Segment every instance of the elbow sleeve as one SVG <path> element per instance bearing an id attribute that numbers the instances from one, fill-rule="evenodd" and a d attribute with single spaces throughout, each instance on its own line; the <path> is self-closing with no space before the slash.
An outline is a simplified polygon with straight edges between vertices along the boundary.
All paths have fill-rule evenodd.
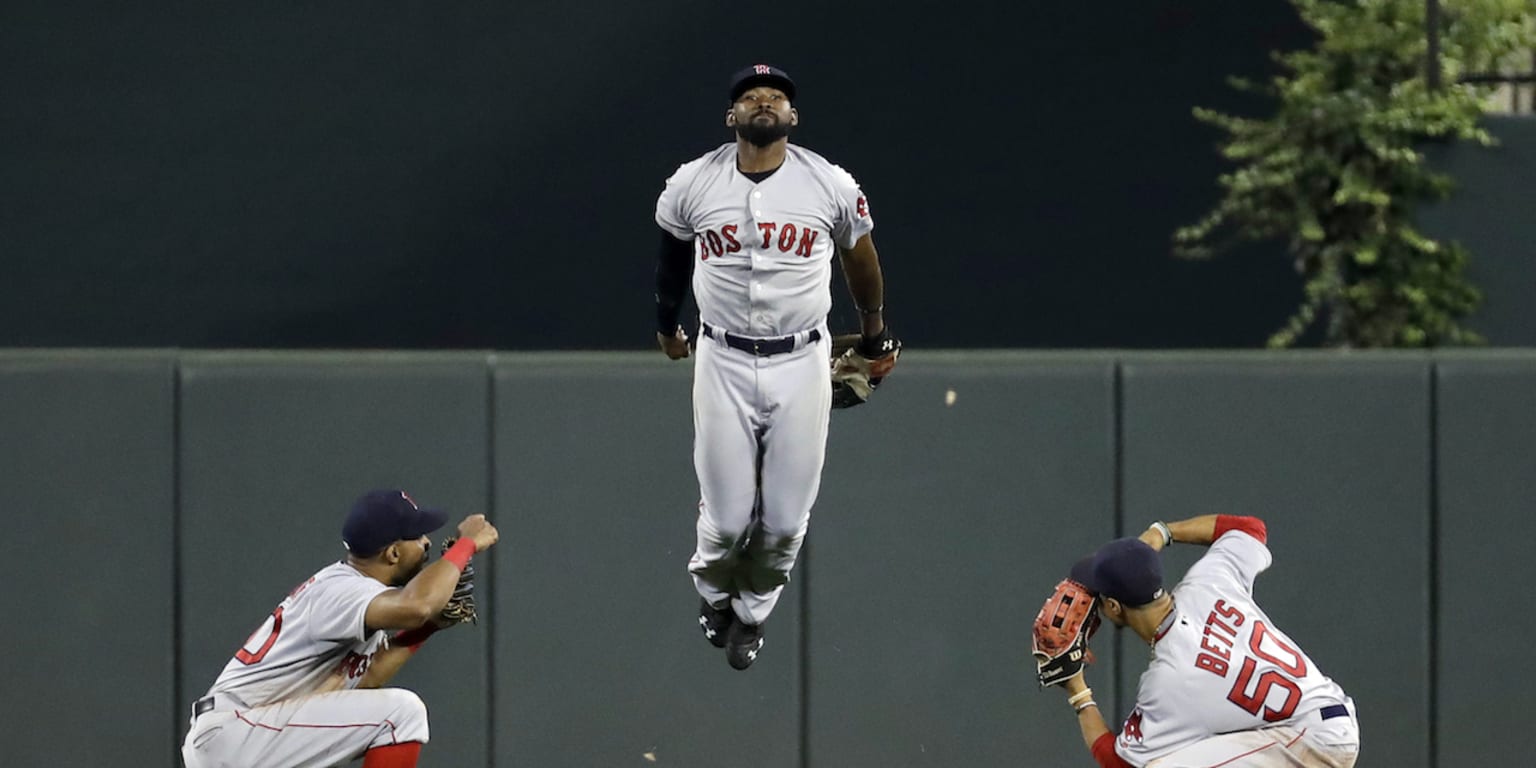
<path id="1" fill-rule="evenodd" d="M 669 335 L 678 327 L 678 320 L 691 276 L 693 246 L 691 242 L 678 239 L 663 230 L 660 234 L 656 273 L 656 293 L 657 331 Z"/>
<path id="2" fill-rule="evenodd" d="M 1267 529 L 1265 524 L 1260 518 L 1244 516 L 1224 515 L 1218 515 L 1215 524 L 1213 540 L 1218 539 L 1226 533 L 1232 531 L 1240 531 L 1249 535 L 1263 543 L 1267 543 Z"/>

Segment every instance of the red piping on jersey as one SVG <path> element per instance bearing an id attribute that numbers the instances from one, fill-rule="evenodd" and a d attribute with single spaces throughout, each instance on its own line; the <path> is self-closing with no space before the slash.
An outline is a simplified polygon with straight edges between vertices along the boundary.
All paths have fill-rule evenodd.
<path id="1" fill-rule="evenodd" d="M 1135 768 L 1118 755 L 1114 748 L 1115 742 L 1115 734 L 1107 732 L 1096 739 L 1091 749 L 1092 755 L 1101 768 Z"/>
<path id="2" fill-rule="evenodd" d="M 382 724 L 389 726 L 392 743 L 399 743 L 395 737 L 396 726 L 392 721 L 386 720 L 381 723 L 362 723 L 327 725 L 290 723 L 281 727 L 275 727 L 262 723 L 254 722 L 246 719 L 245 713 L 236 711 L 235 716 L 241 721 L 254 728 L 260 728 L 280 732 L 287 728 L 304 728 L 325 729 L 348 728 L 377 727 Z"/>
<path id="3" fill-rule="evenodd" d="M 1211 763 L 1205 768 L 1220 768 L 1224 765 L 1232 765 L 1233 760 L 1239 760 L 1243 759 L 1251 754 L 1257 754 L 1265 750 L 1269 750 L 1270 746 L 1276 746 L 1272 743 L 1266 743 L 1266 745 L 1262 746 L 1256 750 L 1249 750 L 1239 756 L 1229 757 L 1219 763 Z"/>
<path id="4" fill-rule="evenodd" d="M 1102 768 L 1134 768 L 1114 751 L 1115 736 L 1106 732 L 1095 741 L 1092 750 L 1093 756 Z M 1212 765 L 1206 768 L 1220 768 L 1250 755 L 1255 754 L 1276 745 L 1268 744 Z M 1287 750 L 1298 742 L 1304 736 L 1308 729 L 1303 728 L 1294 739 L 1284 745 Z"/>
<path id="5" fill-rule="evenodd" d="M 1246 533 L 1262 543 L 1267 543 L 1267 529 L 1265 524 L 1260 518 L 1246 516 L 1218 515 L 1216 519 L 1213 540 L 1218 539 L 1226 533 L 1234 530 Z"/>

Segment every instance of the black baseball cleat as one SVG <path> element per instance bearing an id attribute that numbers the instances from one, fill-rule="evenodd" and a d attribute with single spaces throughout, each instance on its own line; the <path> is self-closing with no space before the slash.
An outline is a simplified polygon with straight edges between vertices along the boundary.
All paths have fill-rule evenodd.
<path id="1" fill-rule="evenodd" d="M 734 624 L 734 614 L 727 599 L 723 607 L 717 608 L 701 598 L 699 618 L 698 623 L 707 640 L 718 649 L 726 646 L 728 629 Z"/>
<path id="2" fill-rule="evenodd" d="M 764 642 L 762 626 L 737 621 L 732 623 L 729 629 L 726 647 L 727 659 L 730 665 L 737 670 L 745 670 L 753 664 Z"/>

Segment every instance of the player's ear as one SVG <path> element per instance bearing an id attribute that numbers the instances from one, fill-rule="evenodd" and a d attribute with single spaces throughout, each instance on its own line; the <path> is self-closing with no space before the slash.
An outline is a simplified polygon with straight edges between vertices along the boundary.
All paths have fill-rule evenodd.
<path id="1" fill-rule="evenodd" d="M 799 121 L 798 110 L 792 107 L 790 111 L 791 116 L 790 123 L 791 127 L 798 126 Z"/>
<path id="2" fill-rule="evenodd" d="M 1121 618 L 1123 615 L 1123 605 L 1117 600 L 1107 596 L 1101 598 L 1101 605 L 1106 615 L 1112 618 Z"/>
<path id="3" fill-rule="evenodd" d="M 734 128 L 736 125 L 736 121 L 733 109 L 728 109 L 725 118 L 725 126 Z"/>
<path id="4" fill-rule="evenodd" d="M 400 561 L 401 554 L 399 544 L 398 541 L 388 546 L 384 552 L 384 559 L 386 563 L 392 565 Z"/>

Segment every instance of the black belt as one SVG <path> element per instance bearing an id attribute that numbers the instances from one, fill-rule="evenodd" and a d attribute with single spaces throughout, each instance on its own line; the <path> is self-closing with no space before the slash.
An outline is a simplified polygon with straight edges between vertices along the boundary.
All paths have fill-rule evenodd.
<path id="1" fill-rule="evenodd" d="M 1329 719 L 1349 716 L 1348 708 L 1343 704 L 1326 706 L 1320 709 L 1321 719 Z"/>
<path id="2" fill-rule="evenodd" d="M 192 718 L 194 721 L 203 714 L 213 711 L 217 709 L 219 695 L 210 695 L 196 701 L 193 708 L 193 714 Z M 225 701 L 225 709 L 232 709 L 236 702 L 229 700 L 226 696 Z"/>
<path id="3" fill-rule="evenodd" d="M 773 338 L 756 338 L 739 336 L 728 332 L 724 332 L 701 323 L 701 328 L 704 334 L 722 341 L 730 347 L 750 353 L 757 356 L 767 356 L 794 351 L 796 344 L 796 335 Z M 820 340 L 822 333 L 817 329 L 812 329 L 807 336 L 806 344 L 814 343 Z"/>

